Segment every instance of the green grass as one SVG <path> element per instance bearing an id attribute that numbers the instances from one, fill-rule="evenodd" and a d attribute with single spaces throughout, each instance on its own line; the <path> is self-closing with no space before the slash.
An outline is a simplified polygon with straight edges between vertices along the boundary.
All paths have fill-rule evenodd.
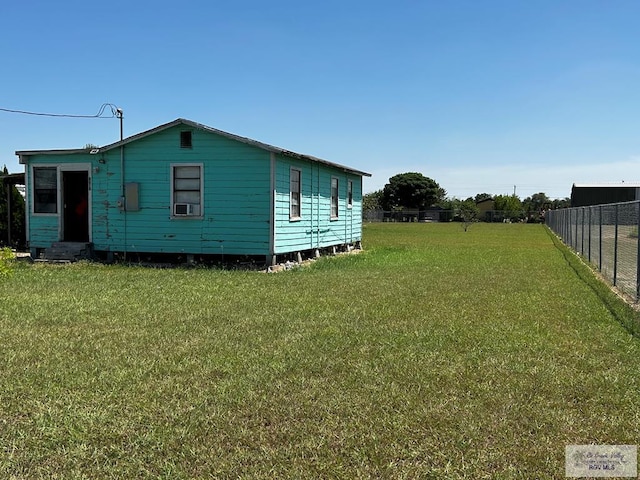
<path id="1" fill-rule="evenodd" d="M 275 274 L 198 269 L 156 269 L 88 264 L 64 266 L 17 264 L 13 277 L 0 279 L 0 478 L 564 478 L 564 449 L 567 444 L 636 444 L 640 434 L 640 344 L 620 322 L 630 311 L 592 284 L 587 271 L 540 225 L 475 225 L 466 233 L 456 224 L 366 224 L 363 254 L 321 259 L 311 267 Z"/>

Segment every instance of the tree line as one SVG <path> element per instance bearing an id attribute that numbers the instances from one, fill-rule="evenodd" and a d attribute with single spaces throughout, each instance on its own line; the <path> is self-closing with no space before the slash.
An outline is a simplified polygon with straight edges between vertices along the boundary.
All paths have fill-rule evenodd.
<path id="1" fill-rule="evenodd" d="M 487 193 L 479 193 L 475 196 L 462 199 L 448 197 L 446 191 L 436 181 L 417 172 L 400 173 L 392 177 L 383 189 L 363 195 L 363 211 L 377 211 L 381 210 L 390 212 L 406 210 L 420 210 L 437 209 L 454 212 L 463 220 L 479 215 L 478 204 L 485 200 L 494 201 L 491 210 L 502 212 L 503 217 L 512 220 L 538 220 L 545 210 L 570 207 L 570 198 L 551 199 L 543 192 L 536 193 L 522 200 L 516 195 L 494 195 Z"/>
<path id="2" fill-rule="evenodd" d="M 490 199 L 494 202 L 492 210 L 502 212 L 503 217 L 512 220 L 532 219 L 532 215 L 538 217 L 545 210 L 570 207 L 570 198 L 550 200 L 544 192 L 534 194 L 522 200 L 517 195 L 494 195 L 487 193 L 481 193 L 463 200 L 446 196 L 447 192 L 436 181 L 417 172 L 406 172 L 391 177 L 384 188 L 364 195 L 363 200 L 363 210 L 367 212 L 384 210 L 390 212 L 406 210 L 416 210 L 423 211 L 436 208 L 448 212 L 464 222 L 475 220 L 479 213 L 478 203 Z M 25 206 L 24 199 L 15 186 L 0 183 L 0 246 L 24 247 L 25 241 Z M 11 196 L 11 217 L 9 221 L 7 196 Z M 8 173 L 6 164 L 0 173 L 0 178 Z M 9 230 L 8 221 L 12 222 Z M 12 238 L 8 238 L 10 230 Z"/>

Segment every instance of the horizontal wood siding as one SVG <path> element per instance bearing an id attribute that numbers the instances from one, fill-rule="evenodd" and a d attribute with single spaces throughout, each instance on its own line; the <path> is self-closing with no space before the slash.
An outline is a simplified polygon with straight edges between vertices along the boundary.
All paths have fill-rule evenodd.
<path id="1" fill-rule="evenodd" d="M 39 216 L 30 218 L 29 225 L 30 234 L 29 241 L 29 247 L 45 248 L 50 247 L 51 244 L 59 240 L 59 222 L 57 216 Z"/>
<path id="2" fill-rule="evenodd" d="M 36 154 L 28 158 L 27 179 L 30 174 L 29 164 L 62 165 L 85 164 L 90 168 L 91 218 L 91 238 L 97 251 L 201 254 L 266 255 L 287 253 L 361 241 L 362 221 L 362 177 L 309 159 L 298 159 L 275 153 L 208 131 L 184 125 L 177 125 L 130 142 L 124 146 L 125 183 L 138 183 L 138 210 L 125 212 L 118 206 L 123 194 L 120 148 L 98 153 Z M 202 215 L 197 217 L 176 217 L 172 215 L 171 180 L 171 166 L 181 164 L 202 166 Z M 32 215 L 28 223 L 31 246 L 45 248 L 59 239 L 59 215 Z M 290 177 L 291 167 L 301 171 L 300 219 L 290 219 Z M 331 218 L 331 177 L 337 178 L 339 183 L 339 213 L 336 219 Z M 192 147 L 180 148 L 181 131 L 191 130 Z M 349 179 L 353 182 L 353 207 L 348 209 L 347 191 Z M 271 180 L 272 156 L 274 165 L 273 192 Z M 274 218 L 273 240 L 271 236 L 271 214 Z"/>
<path id="3" fill-rule="evenodd" d="M 275 208 L 275 254 L 284 253 L 312 248 L 312 216 L 311 212 L 312 204 L 310 199 L 313 191 L 311 167 L 310 162 L 305 162 L 276 155 L 276 173 L 275 183 L 276 187 Z M 300 219 L 290 220 L 290 176 L 292 167 L 301 172 L 300 179 Z"/>
<path id="4" fill-rule="evenodd" d="M 270 165 L 268 152 L 204 131 L 178 126 L 125 145 L 125 182 L 139 182 L 139 211 L 120 213 L 113 203 L 120 193 L 111 189 L 111 179 L 119 180 L 119 151 L 109 151 L 109 164 L 116 165 L 118 172 L 105 180 L 105 193 L 110 197 L 104 201 L 102 221 L 95 224 L 97 236 L 106 239 L 104 244 L 96 244 L 96 249 L 102 249 L 135 252 L 163 252 L 168 253 L 269 255 L 269 185 Z M 171 166 L 181 164 L 202 164 L 203 188 L 202 216 L 179 218 L 171 216 Z M 192 130 L 192 148 L 180 148 L 180 133 L 184 130 Z M 114 219 L 121 219 L 116 224 L 110 223 Z"/>
<path id="5" fill-rule="evenodd" d="M 298 160 L 278 155 L 276 163 L 275 238 L 275 253 L 280 254 L 318 248 L 322 248 L 349 243 L 361 240 L 362 224 L 362 180 L 360 176 L 347 173 L 329 166 L 314 162 Z M 289 219 L 290 205 L 290 173 L 292 167 L 301 171 L 301 219 Z M 331 177 L 338 178 L 339 196 L 338 219 L 331 219 Z M 350 179 L 353 183 L 353 208 L 347 208 L 347 186 Z"/>
<path id="6" fill-rule="evenodd" d="M 91 163 L 92 239 L 95 250 L 102 251 L 165 253 L 253 255 L 269 255 L 270 235 L 270 155 L 267 151 L 208 132 L 179 125 L 127 144 L 124 149 L 125 169 L 124 183 L 135 182 L 139 184 L 138 211 L 123 212 L 118 205 L 122 195 L 120 148 L 96 154 L 34 155 L 29 158 L 29 164 L 57 164 Z M 171 216 L 171 166 L 182 163 L 201 164 L 204 181 L 203 192 L 203 215 L 199 217 L 176 218 Z M 31 246 L 46 248 L 59 239 L 58 215 L 32 215 L 29 223 Z M 192 130 L 192 148 L 180 148 L 180 133 L 184 130 Z"/>
<path id="7" fill-rule="evenodd" d="M 26 194 L 25 203 L 25 215 L 30 216 L 26 224 L 27 229 L 26 237 L 29 242 L 29 246 L 35 248 L 45 248 L 50 246 L 53 242 L 58 241 L 59 220 L 57 215 L 32 215 L 33 208 L 32 204 L 33 200 L 33 193 L 31 190 L 32 181 L 31 176 L 31 169 L 28 165 L 25 169 Z M 33 163 L 42 164 L 52 164 L 49 161 L 50 157 L 37 156 L 32 158 L 34 159 Z"/>
<path id="8" fill-rule="evenodd" d="M 43 214 L 33 213 L 33 201 L 32 180 L 31 176 L 32 172 L 31 167 L 36 166 L 51 167 L 71 169 L 78 165 L 83 164 L 83 170 L 85 165 L 91 164 L 92 160 L 92 156 L 88 154 L 58 155 L 48 155 L 42 154 L 30 156 L 25 169 L 26 197 L 25 202 L 26 214 L 30 216 L 27 222 L 27 238 L 29 242 L 29 246 L 33 248 L 48 248 L 53 243 L 61 240 L 60 223 L 61 225 L 60 171 L 58 171 L 58 211 L 54 214 Z M 89 172 L 89 179 L 91 179 L 91 172 Z"/>
<path id="9" fill-rule="evenodd" d="M 123 241 L 125 229 L 125 215 L 117 205 L 122 195 L 120 169 L 120 150 L 95 155 L 92 177 L 92 236 L 95 250 L 102 251 L 123 251 Z"/>

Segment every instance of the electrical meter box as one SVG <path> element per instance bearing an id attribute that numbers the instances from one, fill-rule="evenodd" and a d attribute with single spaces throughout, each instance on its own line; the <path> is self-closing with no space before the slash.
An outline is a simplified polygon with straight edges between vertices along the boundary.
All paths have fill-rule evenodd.
<path id="1" fill-rule="evenodd" d="M 125 183 L 125 207 L 126 211 L 130 212 L 139 211 L 139 183 L 135 182 Z"/>

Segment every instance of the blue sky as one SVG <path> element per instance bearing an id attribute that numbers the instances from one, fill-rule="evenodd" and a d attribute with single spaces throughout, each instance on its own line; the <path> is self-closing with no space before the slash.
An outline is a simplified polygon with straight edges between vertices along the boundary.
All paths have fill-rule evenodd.
<path id="1" fill-rule="evenodd" d="M 124 134 L 129 136 L 181 117 L 243 136 L 373 173 L 365 182 L 366 193 L 383 187 L 391 175 L 415 170 L 437 181 L 452 196 L 463 198 L 482 192 L 498 194 L 516 193 L 522 198 L 541 191 L 553 198 L 569 196 L 573 182 L 640 181 L 640 1 L 514 1 L 417 1 L 237 1 L 195 0 L 187 2 L 112 0 L 108 2 L 23 0 L 0 6 L 0 108 L 67 114 L 95 114 L 104 102 L 115 104 L 124 110 Z M 22 171 L 13 152 L 21 150 L 83 147 L 87 142 L 103 146 L 120 138 L 117 119 L 64 119 L 0 113 L 0 162 L 12 172 Z"/>

